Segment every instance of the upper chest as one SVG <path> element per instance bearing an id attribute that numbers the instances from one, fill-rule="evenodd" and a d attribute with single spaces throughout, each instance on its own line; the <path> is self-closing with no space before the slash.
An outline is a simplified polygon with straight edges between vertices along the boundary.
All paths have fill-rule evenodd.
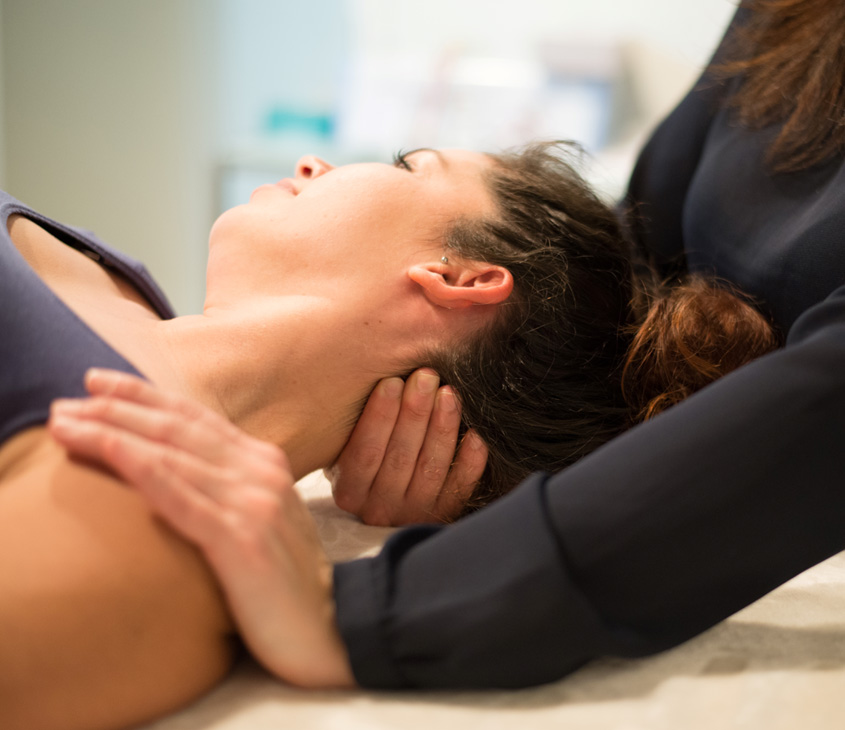
<path id="1" fill-rule="evenodd" d="M 96 331 L 116 317 L 132 312 L 137 316 L 159 318 L 152 306 L 130 281 L 116 270 L 105 267 L 100 263 L 98 254 L 84 252 L 65 243 L 30 219 L 20 215 L 11 215 L 8 222 L 10 239 L 22 257 L 39 278 L 58 298 Z"/>
<path id="2" fill-rule="evenodd" d="M 152 379 L 166 379 L 168 365 L 159 331 L 164 313 L 147 295 L 147 290 L 156 291 L 141 274 L 100 243 L 81 238 L 46 223 L 44 227 L 24 216 L 9 216 L 9 239 L 15 251 L 8 250 L 9 240 L 2 242 L 3 289 L 0 293 L 0 330 L 6 335 L 0 343 L 0 359 L 5 363 L 0 373 L 0 418 L 0 432 L 16 417 L 35 421 L 35 413 L 43 413 L 50 400 L 60 395 L 81 395 L 84 372 L 92 366 L 139 372 Z"/>

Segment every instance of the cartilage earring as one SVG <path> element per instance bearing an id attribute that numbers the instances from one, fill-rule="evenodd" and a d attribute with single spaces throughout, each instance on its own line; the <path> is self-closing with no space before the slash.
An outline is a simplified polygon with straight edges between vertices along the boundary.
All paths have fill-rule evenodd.
<path id="1" fill-rule="evenodd" d="M 448 264 L 449 259 L 448 258 L 446 255 L 442 256 L 440 261 L 444 264 Z"/>

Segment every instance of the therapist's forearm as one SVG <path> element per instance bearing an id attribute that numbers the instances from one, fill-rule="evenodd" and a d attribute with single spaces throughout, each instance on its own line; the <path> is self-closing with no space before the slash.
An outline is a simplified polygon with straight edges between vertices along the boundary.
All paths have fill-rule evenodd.
<path id="1" fill-rule="evenodd" d="M 504 499 L 448 528 L 414 528 L 397 533 L 378 557 L 335 567 L 338 622 L 359 684 L 374 687 L 516 687 L 553 681 L 599 655 L 635 656 L 656 652 L 686 640 L 759 597 L 791 577 L 845 547 L 845 489 L 840 488 L 845 459 L 845 294 L 844 290 L 796 322 L 786 348 L 733 373 L 650 422 L 637 427 L 555 477 L 533 476 Z"/>

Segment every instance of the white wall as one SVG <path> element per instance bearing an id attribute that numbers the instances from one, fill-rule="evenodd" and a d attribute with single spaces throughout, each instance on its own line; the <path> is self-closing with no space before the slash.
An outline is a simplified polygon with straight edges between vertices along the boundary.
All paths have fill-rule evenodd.
<path id="1" fill-rule="evenodd" d="M 2 35 L 6 153 L 5 184 L 11 194 L 51 217 L 95 230 L 104 239 L 146 262 L 180 312 L 195 311 L 202 305 L 204 259 L 212 206 L 211 179 L 211 28 L 207 2 L 195 0 L 4 0 L 2 7 Z"/>
<path id="2" fill-rule="evenodd" d="M 220 121 L 219 136 L 223 143 L 248 141 L 266 130 L 269 115 L 275 108 L 295 112 L 318 114 L 333 111 L 339 91 L 340 67 L 349 52 L 349 8 L 346 0 L 310 0 L 299 2 L 272 0 L 216 0 L 220 32 L 218 51 L 220 63 L 218 116 Z"/>
<path id="3" fill-rule="evenodd" d="M 5 146 L 6 142 L 4 128 L 5 119 L 4 108 L 5 97 L 4 90 L 4 72 L 3 49 L 2 39 L 3 17 L 3 5 L 0 1 L 0 189 L 5 189 L 6 185 L 5 178 Z"/>
<path id="4" fill-rule="evenodd" d="M 391 53 L 453 49 L 463 53 L 529 58 L 536 54 L 536 47 L 545 41 L 616 43 L 625 47 L 645 88 L 637 89 L 644 97 L 649 122 L 653 122 L 670 109 L 704 67 L 736 9 L 739 0 L 429 0 L 422 2 L 414 0 L 350 0 L 354 45 L 359 50 Z"/>
<path id="5" fill-rule="evenodd" d="M 704 62 L 736 8 L 735 0 L 425 0 L 349 0 L 355 27 L 355 37 L 360 46 L 373 48 L 410 49 L 428 47 L 433 43 L 454 44 L 474 50 L 519 54 L 529 52 L 534 43 L 551 38 L 584 37 L 624 40 L 634 38 L 662 47 L 693 63 Z"/>

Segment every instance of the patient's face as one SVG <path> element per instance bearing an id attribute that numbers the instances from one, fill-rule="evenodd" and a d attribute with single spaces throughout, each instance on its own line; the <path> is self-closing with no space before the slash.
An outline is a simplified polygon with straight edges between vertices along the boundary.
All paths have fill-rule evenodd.
<path id="1" fill-rule="evenodd" d="M 493 163 L 485 154 L 459 150 L 419 150 L 408 155 L 404 164 L 362 163 L 336 167 L 314 157 L 304 157 L 298 162 L 295 177 L 255 189 L 248 203 L 224 213 L 215 224 L 210 239 L 209 288 L 217 281 L 240 277 L 253 291 L 265 285 L 282 294 L 319 276 L 330 282 L 338 278 L 376 284 L 385 273 L 442 250 L 444 233 L 449 222 L 457 218 L 493 215 L 494 206 L 482 174 Z"/>

